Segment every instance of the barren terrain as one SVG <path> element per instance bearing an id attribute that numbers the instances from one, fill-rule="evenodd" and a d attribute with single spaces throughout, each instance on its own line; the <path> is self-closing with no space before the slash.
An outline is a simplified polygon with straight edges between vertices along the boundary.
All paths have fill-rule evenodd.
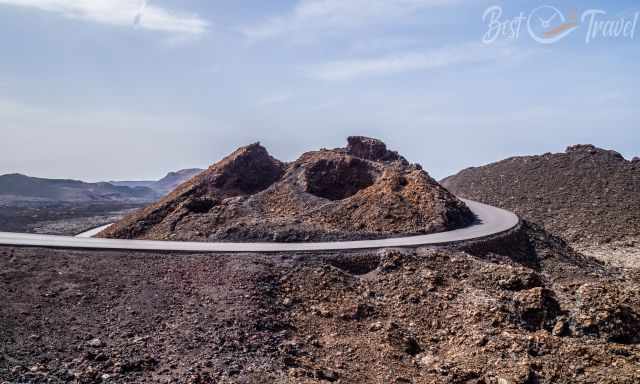
<path id="1" fill-rule="evenodd" d="M 614 151 L 606 150 L 589 145 L 577 145 L 568 148 L 562 153 L 515 157 L 484 166 L 466 169 L 442 181 L 443 185 L 458 196 L 511 210 L 522 217 L 540 224 L 550 231 L 565 238 L 582 251 L 606 261 L 623 266 L 635 266 L 640 257 L 640 161 L 636 158 L 630 161 Z"/>
<path id="2" fill-rule="evenodd" d="M 22 202 L 0 203 L 0 231 L 7 232 L 32 233 L 73 236 L 84 231 L 117 221 L 133 211 L 138 209 L 142 206 L 138 204 L 111 202 L 107 203 L 59 202 L 52 202 L 20 201 Z"/>
<path id="3" fill-rule="evenodd" d="M 0 340 L 3 347 L 0 357 L 0 380 L 8 382 L 219 383 L 483 383 L 490 384 L 573 383 L 637 383 L 640 378 L 638 274 L 605 266 L 572 250 L 561 239 L 548 235 L 538 227 L 525 223 L 522 228 L 499 238 L 448 248 L 393 249 L 345 253 L 273 255 L 248 254 L 234 255 L 74 251 L 0 247 Z"/>

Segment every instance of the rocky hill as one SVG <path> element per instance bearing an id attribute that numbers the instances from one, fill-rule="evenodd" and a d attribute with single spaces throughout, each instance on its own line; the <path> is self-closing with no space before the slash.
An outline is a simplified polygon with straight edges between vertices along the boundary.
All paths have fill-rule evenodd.
<path id="1" fill-rule="evenodd" d="M 118 186 L 139 187 L 141 186 L 150 188 L 163 195 L 171 191 L 181 184 L 185 182 L 203 171 L 203 169 L 195 168 L 185 169 L 174 172 L 169 172 L 166 176 L 159 180 L 153 181 L 110 181 L 111 184 Z"/>
<path id="2" fill-rule="evenodd" d="M 618 240 L 633 243 L 640 235 L 640 159 L 627 160 L 617 152 L 598 148 L 592 145 L 577 145 L 567 148 L 565 153 L 547 154 L 536 156 L 515 157 L 480 167 L 467 169 L 442 181 L 443 185 L 458 196 L 513 210 L 523 217 L 542 224 L 549 230 L 566 238 L 575 244 L 600 244 Z"/>
<path id="3" fill-rule="evenodd" d="M 8 174 L 0 176 L 0 202 L 32 201 L 47 202 L 119 202 L 123 203 L 148 202 L 155 200 L 160 196 L 151 189 L 144 187 L 137 187 L 115 186 L 109 183 L 87 183 L 75 180 L 50 179 L 31 177 L 19 174 Z"/>
<path id="4" fill-rule="evenodd" d="M 434 180 L 418 165 L 412 165 L 397 153 L 388 150 L 382 141 L 361 137 L 350 137 L 346 148 L 308 152 L 292 163 L 284 163 L 270 156 L 264 147 L 254 144 L 241 148 L 179 187 L 160 201 L 126 218 L 102 233 L 102 237 L 209 241 L 230 240 L 291 241 L 364 239 L 444 231 L 470 224 L 474 218 L 469 209 Z"/>

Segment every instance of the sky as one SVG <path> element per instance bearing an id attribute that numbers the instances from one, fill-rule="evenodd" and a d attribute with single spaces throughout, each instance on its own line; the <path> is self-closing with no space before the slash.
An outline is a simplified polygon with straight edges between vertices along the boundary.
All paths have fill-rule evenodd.
<path id="1" fill-rule="evenodd" d="M 344 147 L 348 135 L 377 136 L 412 162 L 420 163 L 437 180 L 471 166 L 478 166 L 513 156 L 563 151 L 569 144 L 588 143 L 621 152 L 627 159 L 640 155 L 640 75 L 640 22 L 633 23 L 640 6 L 636 1 L 570 1 L 394 0 L 0 0 L 0 174 L 16 172 L 39 177 L 82 179 L 87 181 L 158 179 L 170 170 L 208 166 L 240 146 L 259 141 L 276 157 L 289 162 L 309 149 Z M 570 20 L 574 14 L 578 24 L 554 41 L 543 32 Z M 592 35 L 594 25 L 610 25 L 621 19 L 620 29 L 603 27 Z M 588 9 L 602 10 L 590 20 Z M 515 27 L 518 15 L 527 20 Z"/>

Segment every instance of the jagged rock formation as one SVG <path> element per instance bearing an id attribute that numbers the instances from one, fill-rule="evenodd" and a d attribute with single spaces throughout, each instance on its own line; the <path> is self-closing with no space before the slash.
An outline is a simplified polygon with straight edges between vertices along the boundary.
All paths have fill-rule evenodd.
<path id="1" fill-rule="evenodd" d="M 577 145 L 567 148 L 565 153 L 518 157 L 511 158 L 481 167 L 467 169 L 442 181 L 443 185 L 457 195 L 515 211 L 521 216 L 544 225 L 549 230 L 565 237 L 575 244 L 594 244 L 639 237 L 640 230 L 640 161 L 626 161 L 618 152 L 598 148 L 592 145 Z"/>
<path id="2" fill-rule="evenodd" d="M 443 231 L 467 225 L 473 221 L 473 215 L 465 205 L 442 187 L 417 165 L 410 164 L 396 152 L 389 151 L 381 141 L 363 137 L 350 137 L 346 148 L 308 152 L 292 163 L 286 164 L 275 159 L 258 143 L 241 148 L 181 186 L 157 203 L 134 214 L 102 233 L 103 237 L 210 241 L 229 240 L 292 241 L 365 239 Z"/>

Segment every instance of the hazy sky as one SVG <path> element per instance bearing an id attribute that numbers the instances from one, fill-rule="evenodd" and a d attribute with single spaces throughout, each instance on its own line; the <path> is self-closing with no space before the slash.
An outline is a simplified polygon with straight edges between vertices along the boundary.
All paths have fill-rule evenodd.
<path id="1" fill-rule="evenodd" d="M 239 146 L 260 140 L 275 157 L 290 161 L 306 150 L 343 146 L 347 135 L 355 134 L 379 137 L 412 161 L 420 163 L 437 179 L 469 166 L 480 165 L 514 155 L 563 151 L 567 145 L 586 142 L 617 150 L 627 157 L 640 156 L 640 75 L 640 24 L 634 38 L 600 36 L 586 44 L 589 20 L 580 20 L 578 28 L 553 45 L 534 41 L 524 21 L 517 40 L 504 35 L 489 45 L 483 42 L 491 15 L 483 20 L 484 11 L 492 5 L 502 6 L 501 22 L 553 2 L 542 1 L 420 0 L 148 0 L 0 0 L 0 130 L 0 173 L 19 172 L 35 176 L 97 180 L 120 179 L 152 179 L 179 168 L 207 166 Z M 640 6 L 636 1 L 583 1 L 555 3 L 566 16 L 577 5 L 578 20 L 588 7 L 605 10 L 602 20 L 621 18 L 632 21 Z M 534 35 L 539 36 L 544 21 L 561 22 L 552 9 L 545 8 L 532 16 Z"/>

